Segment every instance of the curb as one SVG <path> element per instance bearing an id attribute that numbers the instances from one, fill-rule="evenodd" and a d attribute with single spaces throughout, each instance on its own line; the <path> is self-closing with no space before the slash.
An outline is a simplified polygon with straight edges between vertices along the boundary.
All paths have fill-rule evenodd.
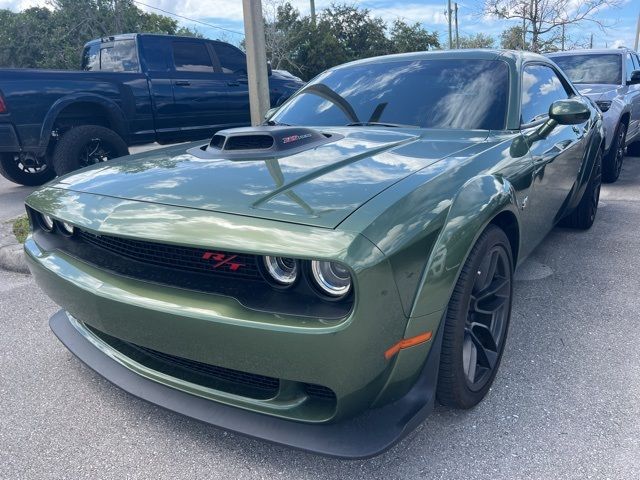
<path id="1" fill-rule="evenodd" d="M 4 221 L 0 222 L 0 269 L 21 273 L 30 274 L 24 255 L 23 246 L 17 242 L 12 230 L 13 220 Z"/>

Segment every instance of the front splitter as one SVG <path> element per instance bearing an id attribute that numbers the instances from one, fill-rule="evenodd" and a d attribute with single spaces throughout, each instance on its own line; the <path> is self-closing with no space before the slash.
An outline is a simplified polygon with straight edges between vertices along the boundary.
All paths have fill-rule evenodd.
<path id="1" fill-rule="evenodd" d="M 167 409 L 220 428 L 251 437 L 323 455 L 349 459 L 367 458 L 380 454 L 392 446 L 423 421 L 434 406 L 441 342 L 441 334 L 436 335 L 421 375 L 410 391 L 402 398 L 381 408 L 371 409 L 351 419 L 329 424 L 307 424 L 274 417 L 226 405 L 178 390 L 141 376 L 119 363 L 94 345 L 73 325 L 67 313 L 63 309 L 52 316 L 49 323 L 52 330 L 59 339 L 71 352 L 88 366 L 109 381 L 133 395 Z"/>

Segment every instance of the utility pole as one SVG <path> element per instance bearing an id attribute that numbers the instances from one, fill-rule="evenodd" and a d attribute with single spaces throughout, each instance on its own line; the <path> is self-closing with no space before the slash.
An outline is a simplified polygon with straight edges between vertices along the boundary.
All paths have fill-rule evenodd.
<path id="1" fill-rule="evenodd" d="M 522 26 L 522 46 L 521 50 L 525 50 L 526 48 L 526 4 L 523 4 Z"/>
<path id="2" fill-rule="evenodd" d="M 640 34 L 640 14 L 639 12 L 638 17 L 637 26 L 634 45 L 634 50 L 638 50 Z"/>
<path id="3" fill-rule="evenodd" d="M 315 4 L 315 0 L 310 0 L 310 7 L 311 19 L 314 26 L 316 23 L 316 15 Z"/>
<path id="4" fill-rule="evenodd" d="M 270 102 L 264 26 L 261 0 L 242 0 L 245 32 L 247 67 L 251 120 L 252 125 L 258 125 L 263 122 L 264 116 L 270 107 Z"/>
<path id="5" fill-rule="evenodd" d="M 452 32 L 452 13 L 451 0 L 448 0 L 447 14 L 448 22 L 448 31 L 449 49 L 453 49 Z"/>
<path id="6" fill-rule="evenodd" d="M 562 24 L 562 28 L 561 45 L 561 51 L 564 51 L 565 49 L 565 24 Z"/>
<path id="7" fill-rule="evenodd" d="M 454 2 L 455 10 L 455 38 L 455 43 L 456 49 L 459 49 L 459 40 L 458 19 L 458 6 L 457 1 L 455 4 Z"/>
<path id="8" fill-rule="evenodd" d="M 593 47 L 593 33 L 591 33 L 590 36 L 590 44 L 589 48 L 592 49 Z"/>

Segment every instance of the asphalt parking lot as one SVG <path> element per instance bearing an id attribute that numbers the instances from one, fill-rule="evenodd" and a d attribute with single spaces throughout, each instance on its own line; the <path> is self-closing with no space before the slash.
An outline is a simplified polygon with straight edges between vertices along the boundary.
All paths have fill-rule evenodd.
<path id="1" fill-rule="evenodd" d="M 50 332 L 46 320 L 58 308 L 43 295 L 28 275 L 0 272 L 0 479 L 83 478 L 203 478 L 226 479 L 320 478 L 341 479 L 398 478 L 523 479 L 586 478 L 637 479 L 640 475 L 640 265 L 640 158 L 627 157 L 619 183 L 604 186 L 596 224 L 589 232 L 555 229 L 518 271 L 511 327 L 503 362 L 492 391 L 476 409 L 462 412 L 439 407 L 420 427 L 387 453 L 366 461 L 342 461 L 291 450 L 230 434 L 163 410 L 135 398 L 108 383 L 75 359 Z M 29 191 L 0 179 L 0 220 L 21 213 L 20 199 Z"/>

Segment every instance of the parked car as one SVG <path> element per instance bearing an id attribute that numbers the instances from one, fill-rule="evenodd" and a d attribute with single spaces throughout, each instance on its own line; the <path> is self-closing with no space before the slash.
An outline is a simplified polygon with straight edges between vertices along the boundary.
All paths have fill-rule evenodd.
<path id="1" fill-rule="evenodd" d="M 603 113 L 606 136 L 605 151 L 603 162 L 603 182 L 615 182 L 620 174 L 627 146 L 634 142 L 640 141 L 640 59 L 635 51 L 624 48 L 617 49 L 579 50 L 552 53 L 547 56 L 561 67 L 581 93 L 594 101 Z"/>
<path id="2" fill-rule="evenodd" d="M 40 185 L 54 177 L 91 164 L 128 154 L 127 146 L 152 142 L 167 143 L 208 138 L 217 130 L 231 126 L 250 125 L 250 116 L 245 53 L 227 43 L 196 38 L 143 34 L 127 34 L 94 40 L 86 45 L 82 58 L 82 72 L 74 71 L 7 69 L 0 70 L 0 173 L 11 181 L 25 185 Z M 272 105 L 280 103 L 303 85 L 301 80 L 287 72 L 273 70 L 269 78 Z"/>
<path id="3" fill-rule="evenodd" d="M 37 283 L 63 309 L 50 319 L 51 329 L 74 354 L 117 386 L 163 407 L 237 432 L 325 454 L 347 457 L 366 457 L 383 451 L 422 421 L 437 399 L 450 407 L 469 408 L 481 401 L 493 383 L 504 349 L 511 312 L 515 268 L 558 222 L 584 230 L 594 223 L 599 198 L 604 134 L 600 110 L 578 93 L 553 62 L 540 55 L 508 51 L 470 50 L 415 53 L 374 58 L 340 66 L 321 74 L 279 107 L 266 126 L 219 131 L 210 142 L 176 146 L 96 165 L 61 178 L 28 196 L 27 205 L 33 231 L 25 243 L 26 257 Z"/>

